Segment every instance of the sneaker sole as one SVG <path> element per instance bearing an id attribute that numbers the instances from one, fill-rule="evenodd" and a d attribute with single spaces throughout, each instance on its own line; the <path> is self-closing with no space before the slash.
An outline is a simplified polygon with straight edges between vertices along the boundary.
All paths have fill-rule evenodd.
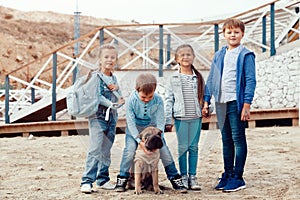
<path id="1" fill-rule="evenodd" d="M 233 189 L 223 190 L 223 192 L 233 192 L 238 191 L 242 189 L 245 189 L 246 187 L 246 185 L 242 186 L 241 186 L 237 188 Z"/>
<path id="2" fill-rule="evenodd" d="M 87 194 L 91 194 L 92 192 L 93 191 L 89 191 L 81 190 L 81 192 Z"/>
<path id="3" fill-rule="evenodd" d="M 186 194 L 188 191 L 186 189 L 180 190 L 173 189 L 173 191 L 175 191 L 177 193 Z"/>
<path id="4" fill-rule="evenodd" d="M 199 188 L 190 188 L 190 190 L 197 191 L 201 190 L 200 186 Z"/>
<path id="5" fill-rule="evenodd" d="M 125 192 L 126 190 L 118 188 L 113 189 L 117 192 Z"/>
<path id="6" fill-rule="evenodd" d="M 107 190 L 114 190 L 115 188 L 116 187 L 110 188 L 108 188 L 96 185 L 97 190 L 98 189 Z"/>

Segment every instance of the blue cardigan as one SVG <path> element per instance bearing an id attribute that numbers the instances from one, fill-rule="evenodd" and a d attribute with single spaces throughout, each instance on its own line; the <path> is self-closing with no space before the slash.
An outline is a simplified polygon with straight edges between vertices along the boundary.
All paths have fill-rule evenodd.
<path id="1" fill-rule="evenodd" d="M 251 104 L 253 99 L 256 85 L 255 54 L 247 49 L 248 48 L 243 47 L 239 55 L 237 60 L 236 73 L 236 97 L 237 101 L 238 111 L 241 112 L 244 103 L 248 103 Z M 223 70 L 224 64 L 224 58 L 226 51 L 227 46 L 225 46 L 217 52 L 216 52 L 211 65 L 211 69 L 207 80 L 205 88 L 204 101 L 210 103 L 211 96 L 214 96 L 216 102 L 219 102 L 220 98 L 220 93 L 222 77 Z"/>

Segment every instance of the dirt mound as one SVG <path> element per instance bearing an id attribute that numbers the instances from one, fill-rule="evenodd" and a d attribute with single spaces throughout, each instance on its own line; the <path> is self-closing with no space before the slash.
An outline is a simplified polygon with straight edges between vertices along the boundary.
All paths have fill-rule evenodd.
<path id="1" fill-rule="evenodd" d="M 4 80 L 4 76 L 11 71 L 23 65 L 41 57 L 46 54 L 58 48 L 74 39 L 74 16 L 72 15 L 61 14 L 52 12 L 24 12 L 0 6 L 0 41 L 1 45 L 0 52 L 0 85 L 3 89 Z M 115 24 L 124 24 L 125 22 L 106 19 L 102 19 L 86 16 L 80 16 L 80 35 L 83 35 L 102 25 Z"/>

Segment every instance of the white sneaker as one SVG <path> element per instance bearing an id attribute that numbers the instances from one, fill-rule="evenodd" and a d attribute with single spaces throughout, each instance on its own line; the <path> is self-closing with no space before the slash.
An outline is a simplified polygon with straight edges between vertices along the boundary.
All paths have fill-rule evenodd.
<path id="1" fill-rule="evenodd" d="M 92 191 L 91 185 L 89 184 L 83 184 L 81 187 L 81 192 L 84 193 L 91 193 Z"/>
<path id="2" fill-rule="evenodd" d="M 188 188 L 188 176 L 187 175 L 183 175 L 182 177 L 182 181 L 183 185 L 187 190 Z"/>
<path id="3" fill-rule="evenodd" d="M 114 190 L 115 188 L 115 184 L 113 184 L 109 181 L 100 186 L 96 184 L 96 188 L 107 190 Z"/>

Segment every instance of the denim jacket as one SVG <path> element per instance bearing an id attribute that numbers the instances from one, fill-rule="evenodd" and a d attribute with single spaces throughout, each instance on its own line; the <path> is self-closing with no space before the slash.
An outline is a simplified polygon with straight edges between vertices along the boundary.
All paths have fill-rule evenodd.
<path id="1" fill-rule="evenodd" d="M 243 47 L 237 60 L 236 71 L 236 95 L 238 110 L 240 113 L 242 110 L 244 102 L 251 104 L 253 99 L 256 85 L 255 58 L 255 54 L 247 49 L 248 48 Z M 220 93 L 222 77 L 223 70 L 224 64 L 224 58 L 226 51 L 226 45 L 216 53 L 213 59 L 210 71 L 205 88 L 204 101 L 210 103 L 211 96 L 214 96 L 215 102 L 219 102 L 220 98 Z"/>
<path id="2" fill-rule="evenodd" d="M 172 124 L 172 117 L 176 118 L 177 117 L 184 117 L 185 115 L 185 107 L 182 88 L 181 76 L 179 70 L 175 72 L 174 72 L 169 79 L 166 87 L 165 100 L 165 112 L 166 124 Z M 196 75 L 193 71 L 193 80 L 192 84 L 195 99 L 196 111 L 197 116 L 202 117 L 201 110 L 198 98 L 198 80 Z"/>
<path id="3" fill-rule="evenodd" d="M 127 103 L 126 104 L 126 124 L 127 122 L 126 130 L 126 134 L 130 134 L 131 136 L 135 138 L 138 143 L 140 142 L 140 139 L 138 138 L 137 137 L 139 133 L 137 126 L 144 127 L 150 126 L 154 126 L 161 130 L 162 131 L 164 131 L 164 106 L 163 102 L 162 97 L 155 93 L 153 99 L 147 103 L 142 102 L 140 99 L 137 91 L 135 90 L 130 96 Z"/>

